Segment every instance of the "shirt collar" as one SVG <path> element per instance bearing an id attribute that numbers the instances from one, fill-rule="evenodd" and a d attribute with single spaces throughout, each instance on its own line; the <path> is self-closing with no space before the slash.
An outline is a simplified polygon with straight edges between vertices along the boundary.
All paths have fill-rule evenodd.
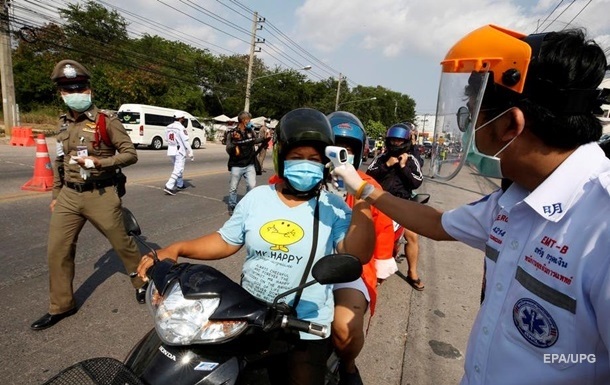
<path id="1" fill-rule="evenodd" d="M 67 121 L 68 120 L 74 122 L 81 121 L 85 119 L 95 122 L 97 116 L 99 112 L 98 108 L 94 105 L 92 104 L 90 108 L 82 113 L 78 113 L 76 119 L 69 113 L 66 114 Z"/>
<path id="2" fill-rule="evenodd" d="M 583 192 L 583 185 L 589 180 L 596 169 L 593 165 L 604 163 L 605 156 L 600 147 L 594 142 L 580 146 L 563 162 L 559 166 L 549 177 L 523 200 L 541 216 L 546 219 L 553 222 L 559 222 Z"/>

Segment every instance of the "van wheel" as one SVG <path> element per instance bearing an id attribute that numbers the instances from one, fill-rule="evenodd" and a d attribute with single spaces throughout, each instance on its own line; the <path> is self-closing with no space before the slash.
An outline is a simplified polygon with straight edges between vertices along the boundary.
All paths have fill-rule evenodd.
<path id="1" fill-rule="evenodd" d="M 197 149 L 201 148 L 201 142 L 198 138 L 194 138 L 193 142 L 192 143 L 192 147 L 193 149 Z"/>
<path id="2" fill-rule="evenodd" d="M 163 146 L 163 142 L 161 138 L 157 136 L 158 137 L 154 137 L 151 143 L 151 145 L 150 147 L 156 150 L 160 150 Z"/>

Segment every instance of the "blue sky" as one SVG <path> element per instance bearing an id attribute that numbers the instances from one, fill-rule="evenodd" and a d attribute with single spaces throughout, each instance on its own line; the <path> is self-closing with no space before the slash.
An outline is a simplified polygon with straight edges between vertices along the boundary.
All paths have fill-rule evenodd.
<path id="1" fill-rule="evenodd" d="M 103 0 L 100 4 L 117 7 L 130 24 L 128 28 L 132 34 L 145 33 L 159 35 L 171 40 L 181 40 L 219 54 L 248 53 L 253 10 L 267 19 L 257 36 L 267 42 L 256 46 L 262 49 L 257 55 L 270 67 L 297 68 L 311 64 L 313 68 L 306 73 L 313 81 L 338 76 L 340 72 L 347 77 L 348 85 L 381 86 L 409 95 L 416 101 L 418 114 L 434 113 L 440 73 L 439 63 L 449 48 L 461 37 L 470 31 L 486 24 L 496 24 L 525 33 L 533 33 L 537 28 L 541 31 L 561 30 L 569 23 L 569 27 L 585 27 L 590 35 L 605 49 L 610 48 L 610 0 L 373 0 L 155 0 Z M 51 2 L 60 8 L 65 0 Z M 28 7 L 25 0 L 14 0 Z"/>

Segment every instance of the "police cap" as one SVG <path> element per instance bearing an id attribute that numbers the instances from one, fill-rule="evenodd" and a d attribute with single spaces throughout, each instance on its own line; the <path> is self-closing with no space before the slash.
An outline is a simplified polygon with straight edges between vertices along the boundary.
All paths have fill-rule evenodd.
<path id="1" fill-rule="evenodd" d="M 67 59 L 61 61 L 56 64 L 51 75 L 51 79 L 55 82 L 58 88 L 74 90 L 89 88 L 89 80 L 91 76 L 88 70 L 82 65 L 76 61 Z"/>

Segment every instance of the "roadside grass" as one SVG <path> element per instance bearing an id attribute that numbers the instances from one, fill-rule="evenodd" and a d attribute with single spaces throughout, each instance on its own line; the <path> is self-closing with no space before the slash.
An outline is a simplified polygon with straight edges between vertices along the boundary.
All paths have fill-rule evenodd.
<path id="1" fill-rule="evenodd" d="M 31 127 L 36 132 L 41 132 L 47 134 L 52 134 L 57 129 L 59 116 L 64 113 L 62 110 L 55 106 L 49 106 L 45 107 L 40 107 L 40 108 L 30 112 L 20 113 L 20 127 Z M 4 118 L 2 113 L 0 113 L 0 135 L 5 135 L 4 122 Z"/>

